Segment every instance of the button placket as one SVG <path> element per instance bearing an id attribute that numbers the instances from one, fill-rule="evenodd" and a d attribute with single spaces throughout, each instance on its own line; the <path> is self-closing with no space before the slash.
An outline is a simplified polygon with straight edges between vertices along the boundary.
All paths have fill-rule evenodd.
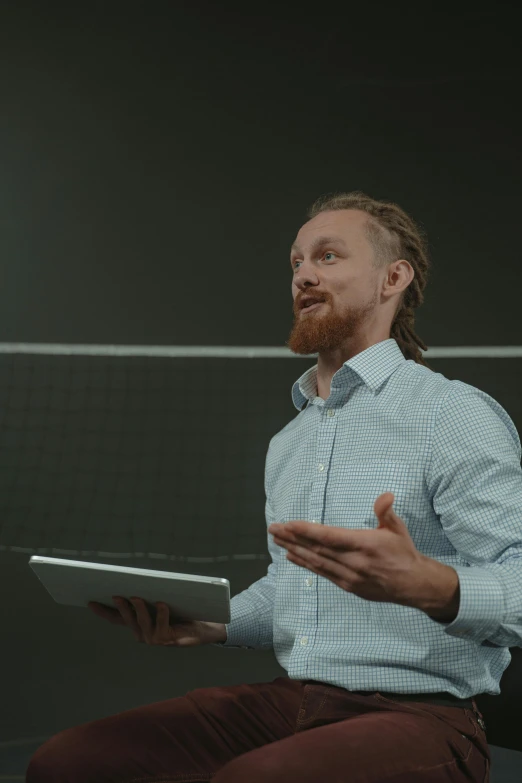
<path id="1" fill-rule="evenodd" d="M 305 585 L 308 587 L 312 587 L 314 583 L 312 575 L 305 578 Z M 327 409 L 326 415 L 330 418 L 336 416 L 336 411 L 333 409 Z M 301 646 L 306 646 L 308 643 L 308 636 L 303 636 L 300 640 Z M 318 463 L 318 472 L 325 472 L 326 467 L 323 463 Z M 315 524 L 321 524 L 320 520 L 314 519 L 310 521 Z"/>

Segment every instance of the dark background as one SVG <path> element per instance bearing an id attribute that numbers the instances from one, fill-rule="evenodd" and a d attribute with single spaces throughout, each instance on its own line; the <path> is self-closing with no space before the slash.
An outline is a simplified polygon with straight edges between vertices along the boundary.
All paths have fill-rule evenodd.
<path id="1" fill-rule="evenodd" d="M 515 7 L 496 3 L 486 10 L 440 10 L 433 6 L 354 7 L 226 7 L 210 3 L 12 3 L 0 5 L 0 342 L 136 345 L 283 346 L 293 323 L 289 249 L 311 203 L 324 192 L 358 189 L 401 204 L 427 232 L 433 266 L 424 304 L 416 316 L 416 331 L 428 346 L 521 346 L 520 307 L 520 59 Z M 283 674 L 272 653 L 206 648 L 186 650 L 137 646 L 129 631 L 104 624 L 83 610 L 55 605 L 27 567 L 29 553 L 12 548 L 19 542 L 4 527 L 0 557 L 4 675 L 1 738 L 46 737 L 73 725 L 208 685 L 266 681 Z M 240 480 L 250 488 L 239 514 L 251 537 L 238 544 L 222 517 L 213 527 L 212 554 L 224 556 L 221 563 L 174 562 L 171 569 L 229 577 L 234 595 L 267 572 L 263 477 L 268 440 L 296 414 L 289 396 L 293 381 L 314 362 L 294 357 L 287 360 L 232 360 L 174 364 L 169 373 L 185 402 L 176 402 L 182 418 L 200 416 L 208 403 L 204 384 L 227 406 L 229 419 L 216 407 L 205 419 L 207 445 L 226 440 L 230 422 L 240 415 L 249 435 L 239 426 L 231 453 L 246 469 Z M 504 405 L 521 433 L 520 359 L 432 359 L 424 356 L 434 370 L 483 389 Z M 497 728 L 487 734 L 491 743 L 522 748 L 516 727 L 501 699 L 522 687 L 509 668 L 502 681 L 502 697 L 485 698 Z M 31 381 L 12 381 L 14 366 L 1 359 L 11 400 Z M 192 531 L 204 539 L 209 511 L 202 507 L 191 522 Z M 258 560 L 243 562 L 226 559 L 231 550 L 258 553 Z M 22 543 L 28 548 L 41 545 L 29 532 Z M 196 554 L 196 546 L 186 538 L 183 554 Z M 111 371 L 106 361 L 101 363 L 109 390 Z M 194 475 L 189 486 L 194 498 L 200 491 Z M 56 387 L 70 391 L 71 374 Z M 145 378 L 157 365 L 140 365 Z M 49 545 L 64 546 L 60 531 Z M 235 467 L 226 463 L 220 475 L 231 475 Z M 172 479 L 172 498 L 181 490 Z"/>

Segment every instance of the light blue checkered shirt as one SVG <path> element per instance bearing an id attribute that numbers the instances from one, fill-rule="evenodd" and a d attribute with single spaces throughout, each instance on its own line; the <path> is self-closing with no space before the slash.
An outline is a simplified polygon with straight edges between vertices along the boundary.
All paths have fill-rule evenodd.
<path id="1" fill-rule="evenodd" d="M 376 498 L 387 491 L 395 494 L 393 509 L 405 523 L 418 551 L 456 569 L 460 583 L 460 608 L 452 623 L 439 623 L 420 610 L 391 603 L 367 601 L 286 559 L 287 550 L 277 546 L 267 531 L 268 549 L 272 559 L 265 576 L 231 599 L 231 622 L 226 625 L 227 641 L 221 646 L 271 649 L 291 679 L 313 679 L 352 690 L 414 693 L 447 691 L 463 699 L 482 693 L 500 694 L 500 679 L 511 659 L 509 646 L 522 646 L 522 494 L 521 443 L 516 427 L 504 408 L 488 394 L 466 383 L 448 378 L 406 358 L 393 337 L 373 345 L 344 363 L 334 375 L 328 400 L 317 397 L 317 365 L 309 369 L 292 385 L 292 400 L 299 414 L 270 440 L 265 466 L 266 524 L 300 519 L 350 529 L 375 529 L 379 524 L 373 508 Z"/>

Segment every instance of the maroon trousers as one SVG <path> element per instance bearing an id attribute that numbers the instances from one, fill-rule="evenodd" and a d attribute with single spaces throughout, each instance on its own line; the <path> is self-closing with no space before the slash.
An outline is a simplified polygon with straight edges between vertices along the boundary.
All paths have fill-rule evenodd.
<path id="1" fill-rule="evenodd" d="M 490 756 L 482 718 L 474 699 L 469 706 L 448 706 L 426 701 L 418 701 L 409 693 L 407 701 L 393 694 L 356 692 L 318 682 L 278 678 L 271 682 L 196 689 L 182 696 L 131 710 L 62 731 L 43 744 L 32 757 L 26 773 L 26 783 L 160 783 L 210 781 L 217 783 L 380 783 L 433 783 L 437 782 L 482 783 L 489 781 Z"/>

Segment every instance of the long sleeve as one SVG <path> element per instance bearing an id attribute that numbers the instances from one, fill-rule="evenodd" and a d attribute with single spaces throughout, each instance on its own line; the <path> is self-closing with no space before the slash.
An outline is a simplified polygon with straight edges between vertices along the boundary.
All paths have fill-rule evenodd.
<path id="1" fill-rule="evenodd" d="M 520 439 L 511 419 L 496 401 L 479 390 L 458 384 L 446 398 L 439 412 L 434 438 L 431 465 L 429 469 L 429 488 L 433 495 L 433 505 L 446 535 L 469 566 L 453 566 L 458 573 L 460 586 L 460 603 L 458 615 L 453 622 L 444 624 L 445 633 L 488 646 L 510 647 L 522 645 L 522 479 Z"/>
<path id="2" fill-rule="evenodd" d="M 214 645 L 224 647 L 245 647 L 249 649 L 273 649 L 273 613 L 276 582 L 277 564 L 282 549 L 274 543 L 273 536 L 268 533 L 268 526 L 275 521 L 268 497 L 265 508 L 268 548 L 272 560 L 265 576 L 231 599 L 231 622 L 226 625 L 227 641 Z"/>

